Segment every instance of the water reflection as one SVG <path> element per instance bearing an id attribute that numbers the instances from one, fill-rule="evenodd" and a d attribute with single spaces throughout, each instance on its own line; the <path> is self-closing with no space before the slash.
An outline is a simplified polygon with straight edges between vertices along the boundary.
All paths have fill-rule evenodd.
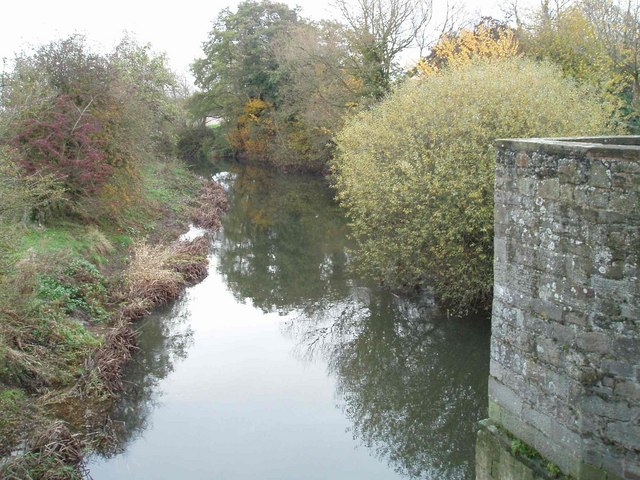
<path id="1" fill-rule="evenodd" d="M 192 343 L 193 332 L 189 325 L 188 295 L 170 305 L 160 309 L 137 324 L 139 348 L 127 368 L 126 380 L 126 393 L 117 404 L 109 419 L 110 431 L 113 436 L 109 442 L 104 442 L 100 451 L 101 456 L 108 458 L 120 454 L 146 430 L 151 413 L 161 399 L 157 385 L 174 370 L 177 362 L 185 358 Z"/>
<path id="2" fill-rule="evenodd" d="M 331 372 L 336 375 L 340 405 L 351 422 L 353 436 L 388 462 L 398 473 L 410 478 L 448 479 L 473 479 L 474 467 L 474 439 L 478 421 L 483 417 L 486 407 L 487 354 L 489 330 L 488 322 L 477 319 L 443 319 L 431 304 L 399 298 L 387 293 L 361 288 L 353 291 L 340 307 L 323 308 L 316 305 L 288 323 L 286 329 L 297 341 L 300 355 L 310 358 L 321 356 L 327 360 Z"/>
<path id="3" fill-rule="evenodd" d="M 344 270 L 345 266 L 346 224 L 337 206 L 332 202 L 329 190 L 320 179 L 307 176 L 282 177 L 256 168 L 247 168 L 236 179 L 230 194 L 230 210 L 223 223 L 224 235 L 218 252 L 220 273 L 224 275 L 227 284 L 241 302 L 247 298 L 257 307 L 266 312 L 277 311 L 284 314 L 316 300 L 330 301 L 345 294 Z"/>
<path id="4" fill-rule="evenodd" d="M 215 272 L 169 312 L 149 318 L 141 326 L 141 348 L 127 378 L 131 388 L 112 417 L 119 422 L 119 446 L 104 453 L 110 456 L 127 449 L 145 430 L 162 390 L 175 399 L 155 421 L 156 433 L 137 443 L 136 457 L 100 467 L 106 478 L 119 478 L 120 467 L 172 478 L 167 466 L 149 469 L 145 460 L 158 457 L 158 449 L 181 456 L 184 466 L 212 475 L 212 467 L 228 472 L 227 478 L 460 479 L 473 478 L 476 422 L 485 415 L 487 394 L 489 323 L 486 319 L 446 319 L 441 316 L 430 299 L 404 299 L 366 284 L 349 273 L 347 226 L 326 185 L 319 178 L 274 176 L 262 170 L 248 168 L 224 179 L 230 182 L 230 207 L 213 247 Z M 355 442 L 392 468 L 388 468 L 361 450 L 354 453 L 350 437 L 343 443 L 345 418 Z M 198 341 L 193 349 L 188 308 L 193 309 Z M 161 382 L 189 352 L 189 357 L 176 372 L 177 380 Z M 339 411 L 324 401 L 325 381 L 329 400 L 335 388 Z M 304 457 L 292 453 L 299 445 L 315 445 Z M 313 362 L 311 368 L 297 376 L 300 362 Z M 216 317 L 226 307 L 225 320 Z M 272 459 L 292 457 L 278 464 Z M 194 378 L 201 385 L 192 389 Z M 191 478 L 206 478 L 200 472 Z"/>
<path id="5" fill-rule="evenodd" d="M 236 179 L 230 212 L 225 223 L 219 270 L 238 299 L 246 299 L 265 311 L 301 312 L 286 323 L 285 331 L 295 339 L 299 356 L 313 361 L 323 359 L 337 378 L 339 404 L 352 423 L 353 436 L 390 464 L 399 474 L 413 478 L 454 479 L 472 478 L 474 466 L 474 441 L 477 422 L 485 416 L 487 392 L 489 324 L 486 318 L 443 319 L 430 299 L 411 300 L 378 290 L 353 279 L 348 273 L 346 249 L 346 226 L 331 199 L 331 194 L 321 182 L 306 177 L 287 179 L 270 177 L 258 170 L 249 170 Z"/>

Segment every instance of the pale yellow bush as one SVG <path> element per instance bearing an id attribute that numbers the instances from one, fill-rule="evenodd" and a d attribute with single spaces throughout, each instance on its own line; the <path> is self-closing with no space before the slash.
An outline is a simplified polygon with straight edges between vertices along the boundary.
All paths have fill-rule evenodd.
<path id="1" fill-rule="evenodd" d="M 607 132 L 610 109 L 596 98 L 594 93 L 563 77 L 553 65 L 517 58 L 503 60 L 480 60 L 445 69 L 422 80 L 406 84 L 394 92 L 375 108 L 354 118 L 337 137 L 338 153 L 333 165 L 339 200 L 348 212 L 358 244 L 358 256 L 364 269 L 391 287 L 413 287 L 427 283 L 455 310 L 463 311 L 474 305 L 485 304 L 491 293 L 492 273 L 494 151 L 493 142 L 495 138 L 573 135 L 589 135 Z"/>

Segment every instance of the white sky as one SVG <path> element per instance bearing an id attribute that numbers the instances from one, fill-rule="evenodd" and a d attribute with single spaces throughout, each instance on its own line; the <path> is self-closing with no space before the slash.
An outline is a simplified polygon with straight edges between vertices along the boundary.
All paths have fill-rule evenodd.
<path id="1" fill-rule="evenodd" d="M 74 33 L 84 34 L 92 45 L 99 51 L 110 51 L 123 36 L 124 32 L 129 32 L 141 43 L 151 43 L 155 52 L 167 52 L 172 68 L 179 74 L 188 76 L 190 63 L 201 55 L 201 45 L 206 39 L 214 20 L 223 8 L 236 6 L 240 0 L 184 0 L 177 2 L 167 2 L 167 6 L 162 6 L 162 2 L 145 0 L 115 0 L 90 3 L 86 0 L 13 0 L 3 5 L 0 33 L 0 59 L 5 58 L 11 59 L 17 51 L 40 45 L 56 39 L 64 38 Z M 316 19 L 333 17 L 329 3 L 321 0 L 279 0 L 292 6 L 298 5 L 302 7 L 302 15 Z M 466 0 L 466 10 L 472 14 L 494 15 L 497 19 L 502 17 L 499 6 L 503 0 Z M 439 0 L 434 0 L 434 8 L 438 7 Z M 535 0 L 524 0 L 525 4 Z"/>

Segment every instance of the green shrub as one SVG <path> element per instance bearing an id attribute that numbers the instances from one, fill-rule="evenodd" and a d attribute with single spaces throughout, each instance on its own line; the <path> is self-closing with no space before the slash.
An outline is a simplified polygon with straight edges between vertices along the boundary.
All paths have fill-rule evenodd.
<path id="1" fill-rule="evenodd" d="M 81 258 L 75 258 L 68 267 L 58 274 L 42 276 L 39 281 L 38 298 L 62 307 L 66 314 L 78 313 L 82 315 L 87 315 L 92 321 L 104 321 L 108 319 L 109 315 L 104 306 L 107 300 L 107 291 L 104 278 L 93 264 Z"/>
<path id="2" fill-rule="evenodd" d="M 338 197 L 350 217 L 358 243 L 360 265 L 392 288 L 413 287 L 429 283 L 452 310 L 459 312 L 488 303 L 492 287 L 494 148 L 492 144 L 495 138 L 594 134 L 606 132 L 610 110 L 592 92 L 563 77 L 558 69 L 548 64 L 516 58 L 502 61 L 477 61 L 405 84 L 374 108 L 352 119 L 337 137 L 338 153 L 333 165 Z"/>
<path id="3" fill-rule="evenodd" d="M 190 164 L 205 164 L 210 157 L 212 148 L 215 142 L 216 134 L 215 129 L 204 125 L 199 125 L 194 127 L 185 127 L 178 133 L 177 150 L 179 158 Z M 213 127 L 218 128 L 219 124 Z"/>
<path id="4" fill-rule="evenodd" d="M 511 450 L 513 455 L 521 456 L 526 458 L 533 459 L 540 459 L 541 457 L 538 451 L 526 443 L 520 440 L 514 439 L 511 444 Z"/>

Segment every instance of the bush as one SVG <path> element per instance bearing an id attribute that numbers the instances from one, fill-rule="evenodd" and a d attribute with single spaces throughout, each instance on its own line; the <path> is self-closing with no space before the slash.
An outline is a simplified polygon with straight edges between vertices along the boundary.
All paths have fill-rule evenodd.
<path id="1" fill-rule="evenodd" d="M 39 299 L 49 304 L 61 307 L 66 314 L 88 319 L 95 322 L 106 321 L 109 315 L 104 306 L 107 301 L 107 290 L 104 278 L 93 264 L 81 258 L 75 258 L 67 268 L 55 275 L 45 275 L 40 277 L 37 295 Z"/>
<path id="2" fill-rule="evenodd" d="M 360 265 L 392 288 L 414 287 L 428 283 L 453 310 L 459 312 L 488 303 L 492 288 L 494 139 L 502 137 L 524 137 L 596 134 L 606 132 L 610 111 L 591 92 L 562 77 L 560 70 L 550 65 L 516 58 L 509 60 L 484 60 L 446 69 L 423 80 L 409 83 L 399 88 L 376 107 L 353 118 L 337 137 L 338 154 L 333 164 L 339 201 L 347 210 L 358 242 Z"/>
<path id="3" fill-rule="evenodd" d="M 168 68 L 164 56 L 152 54 L 148 46 L 140 46 L 130 39 L 124 39 L 111 55 L 92 54 L 81 36 L 73 36 L 41 47 L 30 54 L 23 53 L 15 59 L 12 71 L 4 75 L 0 111 L 0 145 L 3 163 L 12 162 L 24 178 L 43 178 L 56 181 L 52 199 L 45 198 L 31 209 L 31 217 L 40 221 L 49 220 L 53 217 L 73 214 L 93 223 L 114 212 L 109 200 L 115 200 L 117 210 L 123 210 L 131 191 L 136 191 L 135 182 L 143 165 L 155 157 L 163 157 L 173 153 L 176 137 L 175 126 L 182 122 L 181 100 L 174 75 Z"/>
<path id="4" fill-rule="evenodd" d="M 214 129 L 210 128 L 205 125 L 200 125 L 192 127 L 185 127 L 178 133 L 177 152 L 179 158 L 192 165 L 203 164 L 207 162 L 211 154 L 211 152 L 216 137 Z"/>

